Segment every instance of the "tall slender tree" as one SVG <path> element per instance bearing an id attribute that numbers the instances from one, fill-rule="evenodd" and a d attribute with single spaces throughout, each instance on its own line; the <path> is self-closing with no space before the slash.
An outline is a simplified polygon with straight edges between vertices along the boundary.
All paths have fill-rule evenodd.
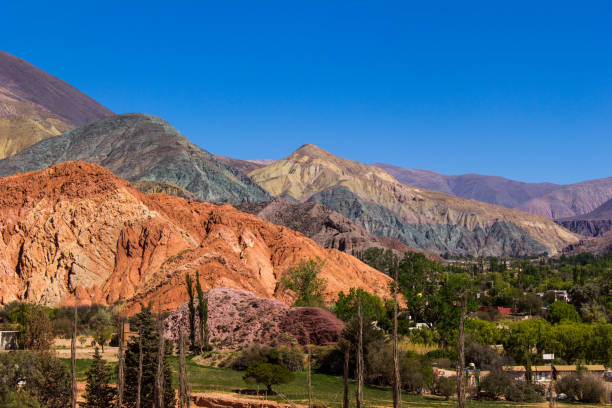
<path id="1" fill-rule="evenodd" d="M 78 311 L 76 295 L 75 296 L 75 300 L 73 316 L 73 322 L 71 344 L 71 379 L 72 383 L 71 404 L 71 408 L 76 408 L 77 404 L 77 392 L 76 369 L 76 345 L 77 329 Z"/>
<path id="2" fill-rule="evenodd" d="M 200 351 L 207 350 L 209 349 L 208 326 L 208 305 L 207 300 L 204 296 L 204 294 L 201 286 L 198 272 L 196 272 L 196 288 L 198 299 L 198 306 L 197 310 L 198 314 L 199 325 L 200 347 Z"/>
<path id="3" fill-rule="evenodd" d="M 363 344 L 363 322 L 361 302 L 361 296 L 358 296 L 357 303 L 358 334 L 357 351 L 357 377 L 356 400 L 356 407 L 361 408 L 363 401 L 363 393 L 364 371 Z"/>
<path id="4" fill-rule="evenodd" d="M 161 305 L 158 299 L 158 342 L 159 340 L 157 359 L 157 369 L 155 375 L 155 385 L 154 389 L 155 403 L 155 408 L 165 408 L 164 400 L 165 376 L 164 377 L 165 349 L 165 340 L 163 336 L 163 326 Z"/>
<path id="5" fill-rule="evenodd" d="M 195 313 L 194 298 L 194 294 L 193 283 L 191 277 L 187 272 L 186 277 L 186 286 L 189 299 L 188 305 L 189 317 L 190 337 L 191 349 L 196 351 L 196 340 L 195 319 L 196 311 Z"/>
<path id="6" fill-rule="evenodd" d="M 142 385 L 143 373 L 143 349 L 142 334 L 140 329 L 138 333 L 139 338 L 138 345 L 138 368 L 137 379 L 136 398 L 136 402 L 135 404 L 136 408 L 140 408 L 141 404 Z"/>
<path id="7" fill-rule="evenodd" d="M 461 294 L 459 299 L 460 314 L 458 335 L 457 354 L 458 358 L 457 371 L 457 386 L 458 408 L 466 408 L 465 372 L 465 341 L 464 330 L 467 311 L 467 294 Z"/>
<path id="8" fill-rule="evenodd" d="M 184 337 L 182 329 L 179 329 L 179 408 L 190 408 L 190 392 L 191 394 L 190 387 L 186 367 Z"/>
<path id="9" fill-rule="evenodd" d="M 394 408 L 402 408 L 401 383 L 399 363 L 398 338 L 398 300 L 397 296 L 399 288 L 398 285 L 398 266 L 393 265 L 394 272 L 393 293 L 394 308 L 393 311 L 393 404 Z"/>
<path id="10" fill-rule="evenodd" d="M 344 389 L 343 398 L 343 408 L 349 408 L 349 375 L 350 353 L 350 346 L 348 342 L 344 341 L 343 340 L 344 356 L 343 382 Z"/>
<path id="11" fill-rule="evenodd" d="M 125 329 L 125 321 L 123 317 L 119 317 L 119 345 L 118 356 L 117 379 L 117 391 L 116 408 L 123 408 L 124 379 L 125 360 L 124 355 Z"/>

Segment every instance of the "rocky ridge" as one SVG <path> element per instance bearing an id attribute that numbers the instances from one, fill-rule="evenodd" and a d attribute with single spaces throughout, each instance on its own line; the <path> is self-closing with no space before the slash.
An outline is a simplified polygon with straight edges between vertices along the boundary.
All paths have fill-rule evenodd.
<path id="1" fill-rule="evenodd" d="M 0 303 L 4 304 L 16 300 L 52 305 L 65 303 L 75 296 L 83 303 L 111 304 L 118 301 L 128 302 L 130 312 L 136 310 L 140 301 L 160 300 L 164 310 L 173 310 L 188 299 L 184 285 L 185 274 L 199 272 L 204 289 L 223 287 L 247 290 L 258 296 L 291 301 L 291 295 L 279 286 L 282 275 L 299 261 L 318 257 L 326 260 L 321 276 L 329 282 L 324 296 L 331 301 L 339 291 L 356 286 L 381 295 L 388 294 L 389 278 L 352 257 L 338 251 L 323 249 L 313 241 L 294 231 L 268 223 L 254 216 L 240 212 L 231 206 L 192 201 L 162 194 L 143 194 L 102 167 L 83 162 L 65 162 L 41 171 L 17 175 L 0 179 L 0 278 Z"/>
<path id="2" fill-rule="evenodd" d="M 123 114 L 105 118 L 50 139 L 44 140 L 0 162 L 0 176 L 4 177 L 18 173 L 40 170 L 52 164 L 73 160 L 80 160 L 100 165 L 110 170 L 117 176 L 132 182 L 145 180 L 159 182 L 169 182 L 208 201 L 234 203 L 270 200 L 270 195 L 244 174 L 230 166 L 214 159 L 211 154 L 195 145 L 169 124 L 160 118 L 143 114 Z"/>
<path id="3" fill-rule="evenodd" d="M 0 51 L 0 159 L 10 156 L 23 149 L 44 139 L 58 135 L 75 127 L 113 114 L 112 112 L 65 82 L 6 52 Z"/>
<path id="4" fill-rule="evenodd" d="M 354 221 L 364 226 L 368 232 L 397 239 L 412 247 L 441 253 L 504 256 L 546 252 L 556 253 L 569 244 L 578 240 L 577 236 L 549 220 L 534 215 L 489 204 L 463 199 L 438 192 L 405 186 L 382 169 L 337 157 L 313 145 L 305 145 L 288 157 L 263 168 L 251 172 L 250 176 L 275 197 L 288 196 L 301 202 L 316 201 Z"/>

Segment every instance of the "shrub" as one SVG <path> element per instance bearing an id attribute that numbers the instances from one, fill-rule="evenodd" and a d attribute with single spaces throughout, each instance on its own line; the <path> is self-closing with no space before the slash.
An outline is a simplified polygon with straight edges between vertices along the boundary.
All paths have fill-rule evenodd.
<path id="1" fill-rule="evenodd" d="M 538 402 L 542 400 L 542 389 L 537 385 L 522 381 L 518 381 L 512 378 L 506 373 L 498 369 L 490 372 L 480 383 L 480 390 L 484 392 L 487 397 L 497 399 L 503 396 L 507 401 L 522 402 Z"/>
<path id="2" fill-rule="evenodd" d="M 606 397 L 606 389 L 602 379 L 593 375 L 585 374 L 573 374 L 562 377 L 557 383 L 555 388 L 557 393 L 563 393 L 567 395 L 569 400 L 589 403 L 598 403 L 604 401 Z"/>
<path id="3" fill-rule="evenodd" d="M 443 396 L 448 400 L 450 397 L 456 393 L 457 385 L 455 377 L 438 377 L 434 384 L 434 390 L 435 394 Z"/>

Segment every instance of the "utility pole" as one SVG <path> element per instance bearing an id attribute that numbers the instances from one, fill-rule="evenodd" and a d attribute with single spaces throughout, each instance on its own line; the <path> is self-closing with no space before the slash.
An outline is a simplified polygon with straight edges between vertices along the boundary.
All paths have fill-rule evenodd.
<path id="1" fill-rule="evenodd" d="M 393 408 L 402 408 L 401 386 L 401 382 L 399 366 L 398 333 L 398 302 L 397 298 L 398 286 L 398 267 L 395 265 L 394 271 L 393 294 L 394 305 L 393 322 Z"/>

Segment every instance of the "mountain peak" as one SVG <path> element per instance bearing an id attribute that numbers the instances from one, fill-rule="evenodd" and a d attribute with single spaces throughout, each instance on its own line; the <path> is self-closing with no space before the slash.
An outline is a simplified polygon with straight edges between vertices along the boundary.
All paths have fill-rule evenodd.
<path id="1" fill-rule="evenodd" d="M 337 157 L 329 152 L 313 144 L 304 144 L 294 152 L 291 156 L 294 157 L 301 157 L 320 158 L 324 158 Z"/>

